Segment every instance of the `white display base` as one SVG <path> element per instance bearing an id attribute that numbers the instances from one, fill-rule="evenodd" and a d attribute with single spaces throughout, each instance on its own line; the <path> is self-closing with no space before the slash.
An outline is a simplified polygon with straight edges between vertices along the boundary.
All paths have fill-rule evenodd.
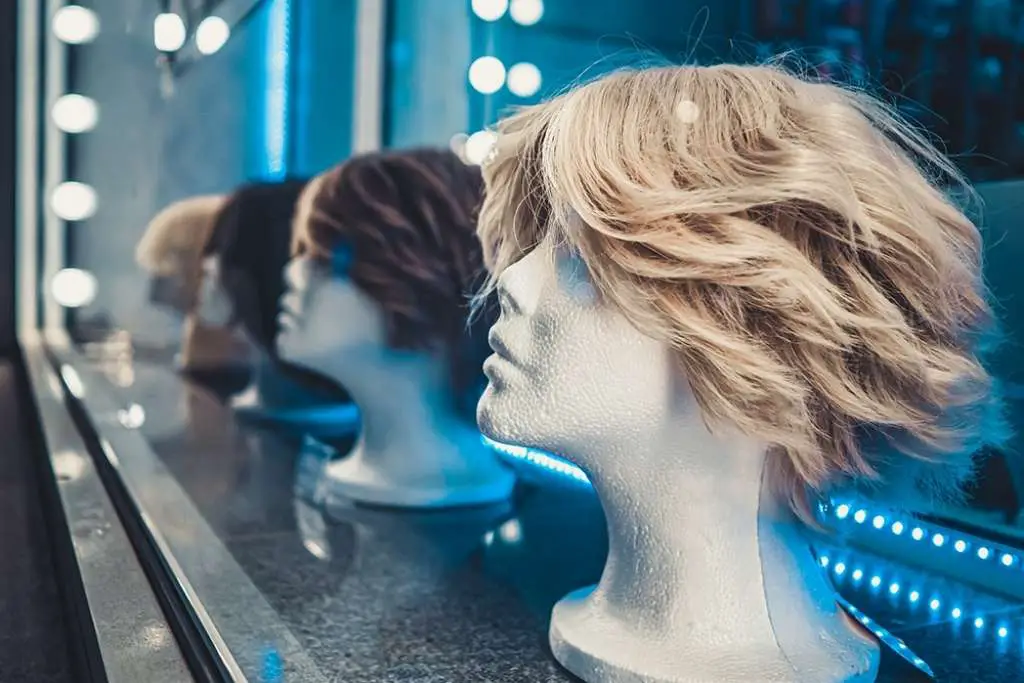
<path id="1" fill-rule="evenodd" d="M 735 647 L 729 634 L 723 634 L 719 643 L 705 642 L 688 644 L 679 640 L 687 638 L 686 631 L 655 637 L 639 633 L 635 626 L 643 615 L 637 614 L 631 618 L 613 618 L 598 605 L 600 598 L 595 598 L 596 585 L 574 591 L 558 602 L 553 609 L 549 632 L 549 643 L 553 654 L 562 666 L 587 683 L 756 683 L 874 683 L 878 674 L 881 648 L 876 644 L 868 648 L 869 657 L 837 657 L 834 651 L 815 642 L 806 652 L 783 652 L 776 642 L 770 640 L 763 643 L 762 652 L 752 652 Z"/>
<path id="2" fill-rule="evenodd" d="M 440 508 L 485 505 L 501 502 L 510 498 L 516 479 L 512 473 L 491 462 L 485 461 L 479 468 L 460 472 L 452 476 L 437 476 L 437 469 L 430 470 L 430 477 L 410 477 L 407 471 L 391 472 L 377 463 L 372 465 L 357 451 L 342 459 L 331 462 L 325 467 L 323 489 L 329 505 L 336 498 L 348 499 L 359 503 L 406 508 Z M 437 485 L 437 480 L 444 480 L 444 485 Z"/>

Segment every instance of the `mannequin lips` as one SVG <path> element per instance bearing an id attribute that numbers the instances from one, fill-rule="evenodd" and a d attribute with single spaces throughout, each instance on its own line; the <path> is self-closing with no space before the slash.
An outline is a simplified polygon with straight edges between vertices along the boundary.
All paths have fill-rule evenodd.
<path id="1" fill-rule="evenodd" d="M 488 344 L 494 352 L 494 356 L 514 366 L 516 363 L 508 348 L 499 335 L 495 331 L 496 327 L 492 327 L 488 334 Z"/>

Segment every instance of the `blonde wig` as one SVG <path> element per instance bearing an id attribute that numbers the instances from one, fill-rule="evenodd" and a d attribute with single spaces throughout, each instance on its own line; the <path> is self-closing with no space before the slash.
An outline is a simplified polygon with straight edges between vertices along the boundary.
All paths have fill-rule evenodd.
<path id="1" fill-rule="evenodd" d="M 177 276 L 181 278 L 187 312 L 195 305 L 202 275 L 202 261 L 204 249 L 210 237 L 217 217 L 226 200 L 225 195 L 206 195 L 188 198 L 171 204 L 156 215 L 150 222 L 136 249 L 136 262 L 145 270 L 155 276 Z"/>
<path id="2" fill-rule="evenodd" d="M 486 193 L 478 228 L 490 276 L 481 296 L 489 296 L 502 272 L 542 240 L 551 239 L 581 257 L 600 296 L 644 333 L 671 345 L 709 425 L 730 424 L 769 443 L 768 475 L 777 491 L 804 520 L 812 521 L 813 502 L 838 485 L 862 484 L 901 503 L 918 493 L 956 494 L 980 446 L 1003 435 L 999 404 L 979 355 L 994 323 L 981 275 L 981 234 L 939 187 L 970 190 L 957 171 L 925 138 L 873 97 L 832 84 L 801 78 L 774 66 L 665 67 L 617 72 L 509 116 L 498 125 L 496 145 L 484 165 Z"/>

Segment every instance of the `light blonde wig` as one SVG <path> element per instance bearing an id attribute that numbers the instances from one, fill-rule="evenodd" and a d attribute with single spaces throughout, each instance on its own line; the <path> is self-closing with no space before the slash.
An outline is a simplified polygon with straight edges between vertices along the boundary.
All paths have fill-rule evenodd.
<path id="1" fill-rule="evenodd" d="M 154 276 L 177 276 L 182 279 L 188 308 L 196 304 L 202 273 L 203 252 L 211 236 L 216 219 L 226 200 L 225 195 L 204 195 L 189 198 L 173 203 L 162 210 L 150 222 L 142 238 L 136 246 L 136 262 L 145 270 Z"/>
<path id="2" fill-rule="evenodd" d="M 490 277 L 480 297 L 488 297 L 502 272 L 542 240 L 551 238 L 581 256 L 601 297 L 644 333 L 671 345 L 709 425 L 730 424 L 771 444 L 768 471 L 773 485 L 796 513 L 809 522 L 817 497 L 843 484 L 862 484 L 904 503 L 916 492 L 955 494 L 980 446 L 1003 436 L 998 400 L 979 354 L 994 322 L 981 274 L 981 234 L 942 189 L 970 190 L 958 172 L 929 142 L 882 103 L 863 93 L 797 76 L 773 66 L 722 65 L 709 67 L 665 67 L 617 72 L 511 115 L 498 125 L 496 146 L 484 164 L 486 193 L 478 228 Z"/>

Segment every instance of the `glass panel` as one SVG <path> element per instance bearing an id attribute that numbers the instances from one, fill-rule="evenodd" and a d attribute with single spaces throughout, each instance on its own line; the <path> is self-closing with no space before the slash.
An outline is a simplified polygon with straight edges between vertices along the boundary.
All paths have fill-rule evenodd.
<path id="1" fill-rule="evenodd" d="M 525 0 L 93 0 L 86 8 L 52 3 L 45 200 L 48 211 L 42 257 L 48 319 L 69 331 L 75 345 L 59 351 L 66 383 L 91 411 L 118 469 L 229 671 L 252 680 L 571 680 L 550 655 L 546 635 L 554 602 L 600 578 L 609 547 L 603 511 L 583 471 L 550 454 L 483 442 L 474 419 L 493 310 L 468 314 L 484 263 L 474 231 L 484 161 L 499 117 L 623 66 L 760 61 L 785 52 L 784 64 L 880 93 L 937 136 L 985 199 L 986 269 L 1011 338 L 1024 330 L 1016 268 L 1024 249 L 1018 226 L 1021 213 L 1020 3 L 880 0 L 728 2 Z M 1010 641 L 1018 667 L 1024 630 L 1019 547 L 1024 546 L 1024 472 L 1014 443 L 986 459 L 963 505 L 926 505 L 898 513 L 852 498 L 828 510 L 849 534 L 816 544 L 817 561 L 830 572 L 843 598 L 901 636 L 942 676 L 954 681 L 962 661 L 988 661 L 948 644 L 955 624 L 996 615 L 990 629 L 976 628 L 986 648 Z M 1005 385 L 1012 425 L 1024 432 L 1024 370 L 1011 343 L 992 366 Z M 880 680 L 909 680 L 888 662 Z"/>

